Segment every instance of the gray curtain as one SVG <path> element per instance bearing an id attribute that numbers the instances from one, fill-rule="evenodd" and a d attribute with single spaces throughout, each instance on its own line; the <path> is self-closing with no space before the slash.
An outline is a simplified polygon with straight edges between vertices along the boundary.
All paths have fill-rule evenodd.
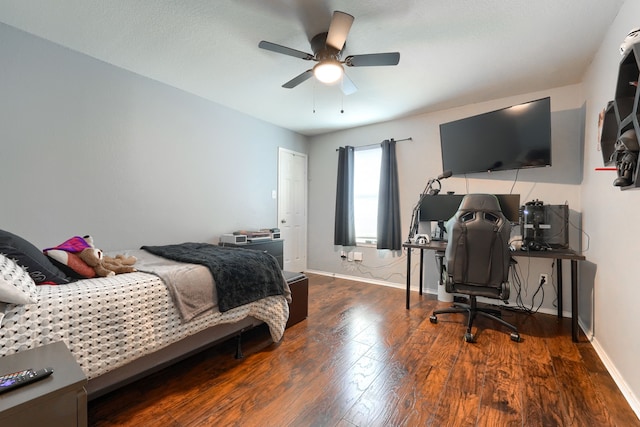
<path id="1" fill-rule="evenodd" d="M 334 245 L 351 246 L 356 246 L 354 210 L 354 147 L 348 146 L 339 148 L 337 186 L 336 195 Z"/>
<path id="2" fill-rule="evenodd" d="M 402 250 L 402 240 L 400 228 L 399 190 L 397 164 L 395 148 L 397 143 L 392 139 L 383 141 L 381 145 L 382 149 L 379 195 L 378 205 L 377 235 L 377 249 Z"/>

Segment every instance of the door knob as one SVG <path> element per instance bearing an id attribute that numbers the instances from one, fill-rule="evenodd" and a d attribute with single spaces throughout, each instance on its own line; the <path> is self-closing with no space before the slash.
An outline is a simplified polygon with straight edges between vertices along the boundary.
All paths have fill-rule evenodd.
<path id="1" fill-rule="evenodd" d="M 283 224 L 287 223 L 286 222 L 286 219 L 282 219 L 281 222 Z"/>

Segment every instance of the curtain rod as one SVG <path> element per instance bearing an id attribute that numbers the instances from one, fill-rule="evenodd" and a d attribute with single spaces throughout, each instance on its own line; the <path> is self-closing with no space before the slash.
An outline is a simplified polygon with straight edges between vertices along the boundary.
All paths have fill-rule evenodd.
<path id="1" fill-rule="evenodd" d="M 358 149 L 367 148 L 380 145 L 380 143 L 376 143 L 378 144 L 371 144 L 360 146 L 355 146 L 354 149 Z M 412 140 L 412 137 L 408 137 L 403 139 L 395 140 L 392 138 L 390 139 L 393 140 L 396 142 L 398 142 Z M 340 149 L 336 149 L 337 152 Z"/>

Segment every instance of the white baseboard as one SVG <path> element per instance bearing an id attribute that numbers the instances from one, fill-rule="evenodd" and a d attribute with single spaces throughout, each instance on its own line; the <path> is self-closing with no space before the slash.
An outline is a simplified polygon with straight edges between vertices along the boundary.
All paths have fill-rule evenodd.
<path id="1" fill-rule="evenodd" d="M 305 270 L 305 273 L 310 273 L 325 276 L 338 278 L 342 279 L 362 282 L 385 286 L 403 289 L 406 289 L 406 284 L 401 284 L 374 279 L 371 279 L 363 277 L 332 273 L 328 272 L 313 270 Z"/>
<path id="2" fill-rule="evenodd" d="M 593 338 L 591 342 L 596 352 L 605 366 L 607 370 L 633 410 L 638 418 L 640 419 L 640 401 L 637 396 L 635 396 L 616 368 L 614 364 L 613 364 L 604 350 L 600 345 L 597 339 Z"/>
<path id="3" fill-rule="evenodd" d="M 640 400 L 634 395 L 605 352 L 591 333 L 586 333 L 596 352 L 602 361 L 611 376 L 636 415 L 640 418 Z M 313 270 L 306 270 L 306 272 L 325 276 L 374 284 L 402 289 L 406 289 L 406 284 L 401 284 L 379 280 L 360 277 Z M 546 314 L 557 315 L 557 310 L 542 308 L 538 312 Z M 426 288 L 424 292 L 429 294 L 437 295 L 437 292 Z M 563 317 L 571 317 L 571 313 L 563 311 Z M 486 299 L 484 302 L 495 303 L 495 300 Z M 483 297 L 478 299 L 482 301 Z"/>

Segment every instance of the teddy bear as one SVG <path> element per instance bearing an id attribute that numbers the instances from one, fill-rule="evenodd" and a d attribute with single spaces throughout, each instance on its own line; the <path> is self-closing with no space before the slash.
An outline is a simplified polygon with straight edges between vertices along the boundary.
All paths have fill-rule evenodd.
<path id="1" fill-rule="evenodd" d="M 107 277 L 122 273 L 134 272 L 137 271 L 133 266 L 137 260 L 136 257 L 132 256 L 127 257 L 121 254 L 111 257 L 103 254 L 101 250 L 94 248 L 87 248 L 78 253 L 78 255 L 83 261 L 94 269 L 98 277 Z"/>

